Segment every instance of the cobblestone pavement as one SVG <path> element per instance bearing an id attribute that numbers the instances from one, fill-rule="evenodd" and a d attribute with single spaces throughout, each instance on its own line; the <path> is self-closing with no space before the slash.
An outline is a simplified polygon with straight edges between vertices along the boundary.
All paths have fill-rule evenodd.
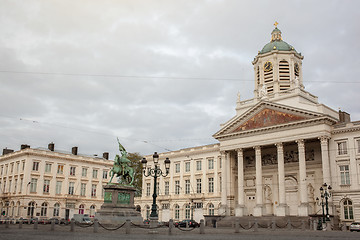
<path id="1" fill-rule="evenodd" d="M 98 232 L 94 234 L 94 229 L 91 227 L 87 228 L 75 227 L 74 232 L 70 232 L 70 226 L 56 226 L 55 231 L 51 231 L 50 225 L 40 225 L 35 230 L 33 225 L 23 225 L 22 230 L 16 225 L 11 225 L 6 229 L 4 225 L 0 225 L 0 239 L 13 240 L 64 240 L 98 240 L 102 239 L 109 240 L 129 239 L 150 240 L 154 240 L 171 239 L 176 240 L 180 239 L 211 240 L 218 240 L 246 239 L 253 240 L 260 239 L 264 240 L 269 239 L 283 240 L 287 239 L 296 240 L 329 239 L 339 239 L 343 240 L 350 239 L 360 239 L 360 232 L 350 232 L 332 231 L 328 232 L 322 231 L 315 231 L 289 230 L 279 229 L 275 230 L 265 229 L 259 229 L 256 233 L 252 230 L 242 230 L 238 233 L 235 233 L 235 230 L 230 228 L 205 228 L 205 234 L 200 234 L 200 229 L 195 229 L 191 231 L 182 231 L 178 229 L 173 229 L 173 234 L 169 236 L 167 228 L 162 228 L 156 229 L 157 234 L 150 234 L 148 229 L 132 227 L 130 234 L 125 234 L 125 227 L 114 231 L 105 230 L 104 228 L 99 227 Z"/>

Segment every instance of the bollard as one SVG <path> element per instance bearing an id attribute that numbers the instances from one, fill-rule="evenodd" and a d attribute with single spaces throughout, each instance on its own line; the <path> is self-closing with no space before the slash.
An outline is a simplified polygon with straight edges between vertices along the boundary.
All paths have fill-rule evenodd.
<path id="1" fill-rule="evenodd" d="M 125 225 L 125 232 L 126 234 L 130 234 L 131 228 L 131 223 L 130 219 L 127 219 Z"/>
<path id="2" fill-rule="evenodd" d="M 75 226 L 75 222 L 74 218 L 72 218 L 70 224 L 70 231 L 73 232 L 74 232 Z"/>
<path id="3" fill-rule="evenodd" d="M 290 219 L 288 219 L 287 229 L 291 230 L 291 228 L 292 228 Z"/>
<path id="4" fill-rule="evenodd" d="M 189 228 L 189 225 L 187 220 L 186 222 L 186 226 L 184 227 Z"/>
<path id="5" fill-rule="evenodd" d="M 254 227 L 254 232 L 257 232 L 258 230 L 258 223 L 256 219 L 255 218 Z"/>
<path id="6" fill-rule="evenodd" d="M 93 232 L 96 233 L 98 232 L 99 223 L 97 219 L 94 219 L 93 227 L 94 226 Z"/>
<path id="7" fill-rule="evenodd" d="M 51 222 L 51 231 L 54 231 L 55 229 L 55 219 L 52 219 Z"/>
<path id="8" fill-rule="evenodd" d="M 346 224 L 343 223 L 341 227 L 341 231 L 347 231 L 347 227 Z"/>
<path id="9" fill-rule="evenodd" d="M 35 218 L 34 223 L 34 229 L 38 229 L 38 220 L 39 219 Z"/>
<path id="10" fill-rule="evenodd" d="M 169 222 L 169 229 L 168 234 L 171 235 L 172 235 L 172 230 L 174 225 L 173 224 L 173 219 L 170 219 Z"/>
<path id="11" fill-rule="evenodd" d="M 9 228 L 10 224 L 10 220 L 8 219 L 4 220 L 6 221 L 5 228 Z"/>
<path id="12" fill-rule="evenodd" d="M 316 231 L 317 229 L 317 220 L 313 220 L 313 230 Z"/>
<path id="13" fill-rule="evenodd" d="M 23 219 L 20 219 L 19 222 L 19 229 L 22 229 Z"/>
<path id="14" fill-rule="evenodd" d="M 272 230 L 275 230 L 276 228 L 276 224 L 275 220 L 272 220 Z"/>
<path id="15" fill-rule="evenodd" d="M 240 223 L 239 225 L 239 219 L 236 219 L 235 222 L 235 233 L 239 233 L 239 227 Z"/>
<path id="16" fill-rule="evenodd" d="M 204 219 L 201 219 L 200 222 L 200 234 L 205 234 L 205 226 Z"/>

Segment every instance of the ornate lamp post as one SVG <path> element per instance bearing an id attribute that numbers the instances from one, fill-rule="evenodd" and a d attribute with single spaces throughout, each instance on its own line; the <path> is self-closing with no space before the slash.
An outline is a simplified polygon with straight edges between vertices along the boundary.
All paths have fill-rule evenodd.
<path id="1" fill-rule="evenodd" d="M 321 203 L 320 202 L 319 204 L 319 199 L 317 196 L 316 201 L 320 207 L 320 204 L 321 204 L 322 207 L 323 223 L 327 222 L 325 221 L 330 221 L 329 215 L 329 211 L 328 200 L 331 196 L 331 192 L 332 188 L 329 184 L 329 186 L 325 183 L 320 187 L 321 199 Z M 324 201 L 325 198 L 325 203 Z M 324 208 L 325 206 L 325 210 Z"/>
<path id="2" fill-rule="evenodd" d="M 157 178 L 161 176 L 165 177 L 169 174 L 170 162 L 169 158 L 164 159 L 165 167 L 165 173 L 159 168 L 158 164 L 159 158 L 159 156 L 156 151 L 153 156 L 154 168 L 148 167 L 147 166 L 147 161 L 144 157 L 141 162 L 143 166 L 143 175 L 146 177 L 152 176 L 154 179 L 154 192 L 152 196 L 153 196 L 153 202 L 151 210 L 150 217 L 153 220 L 157 220 L 158 218 L 156 201 L 157 195 Z"/>
<path id="3" fill-rule="evenodd" d="M 323 202 L 324 197 L 321 193 L 321 202 L 319 202 L 319 198 L 317 196 L 316 201 L 316 203 L 320 206 L 321 204 L 322 208 L 322 222 L 325 223 L 325 219 L 324 204 L 324 200 Z M 322 189 L 324 188 L 320 187 L 320 192 L 324 190 Z M 321 224 L 321 223 L 319 220 L 320 224 Z"/>

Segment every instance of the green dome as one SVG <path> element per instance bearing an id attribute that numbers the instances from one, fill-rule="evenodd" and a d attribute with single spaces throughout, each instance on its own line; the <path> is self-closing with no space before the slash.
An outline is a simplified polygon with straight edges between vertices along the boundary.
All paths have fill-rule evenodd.
<path id="1" fill-rule="evenodd" d="M 272 35 L 271 40 L 271 42 L 265 45 L 260 52 L 260 54 L 261 54 L 273 51 L 273 50 L 286 51 L 290 51 L 294 50 L 296 53 L 296 50 L 289 44 L 282 40 L 281 32 L 276 26 L 275 28 L 270 35 Z M 275 26 L 277 25 L 276 23 Z"/>
<path id="2" fill-rule="evenodd" d="M 278 41 L 273 41 L 265 45 L 260 52 L 261 54 L 265 53 L 270 52 L 273 50 L 285 51 L 289 51 L 293 50 L 296 51 L 293 47 L 284 41 L 282 40 Z"/>

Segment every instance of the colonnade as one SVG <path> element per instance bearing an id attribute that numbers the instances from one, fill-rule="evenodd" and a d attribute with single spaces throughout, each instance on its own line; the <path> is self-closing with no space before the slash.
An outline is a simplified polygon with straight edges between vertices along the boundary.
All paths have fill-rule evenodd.
<path id="1" fill-rule="evenodd" d="M 235 207 L 235 216 L 244 216 L 246 213 L 244 180 L 244 148 L 240 147 L 232 150 L 221 151 L 222 167 L 223 165 L 222 180 L 221 205 L 219 214 L 223 214 L 230 215 L 230 204 L 228 198 L 230 194 L 230 183 L 231 179 L 230 174 L 230 151 L 236 151 L 237 155 L 237 163 L 238 179 L 237 185 L 238 201 Z M 308 202 L 306 162 L 305 151 L 305 144 L 306 140 L 300 139 L 295 141 L 297 145 L 299 170 L 298 175 L 298 185 L 299 197 L 298 216 L 308 216 L 309 214 Z M 285 216 L 289 214 L 288 207 L 286 200 L 285 181 L 284 142 L 279 142 L 274 144 L 277 149 L 278 192 L 278 204 L 275 211 L 275 216 Z M 256 204 L 252 214 L 255 216 L 263 216 L 265 213 L 265 207 L 263 199 L 263 181 L 262 160 L 262 156 L 261 152 L 262 146 L 258 145 L 253 147 L 255 151 L 255 188 Z M 323 181 L 331 185 L 331 179 L 329 159 L 328 142 L 329 137 L 325 136 L 321 136 L 317 139 L 320 140 L 323 177 Z"/>

